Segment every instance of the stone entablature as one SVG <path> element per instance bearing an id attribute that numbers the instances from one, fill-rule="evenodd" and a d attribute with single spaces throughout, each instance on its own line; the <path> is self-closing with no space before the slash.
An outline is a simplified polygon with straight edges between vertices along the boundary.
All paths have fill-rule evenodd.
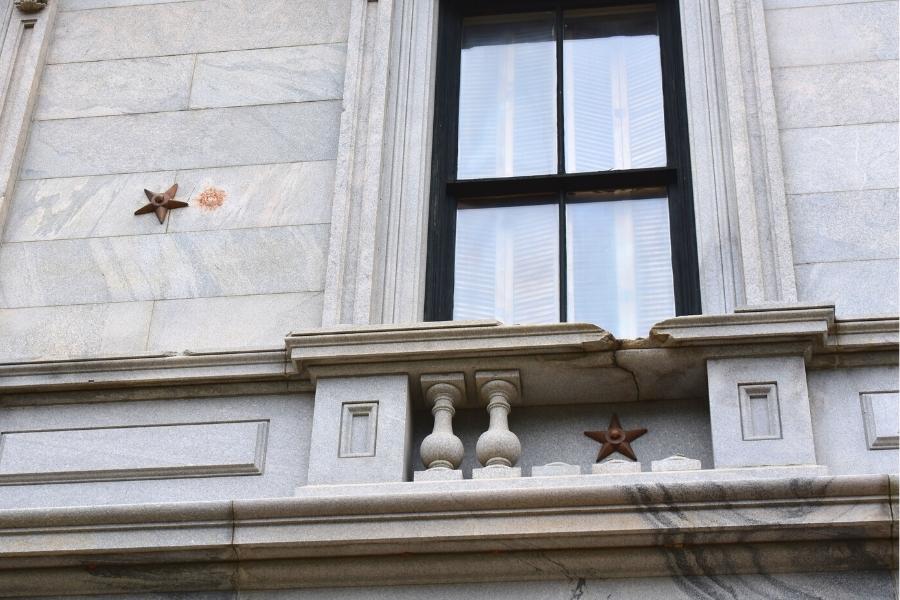
<path id="1" fill-rule="evenodd" d="M 618 340 L 596 326 L 583 324 L 504 326 L 494 322 L 429 323 L 338 328 L 288 334 L 284 350 L 130 357 L 0 365 L 0 423 L 19 445 L 0 459 L 0 549 L 0 596 L 201 589 L 257 589 L 451 582 L 463 571 L 471 581 L 889 569 L 896 566 L 896 478 L 871 461 L 867 475 L 832 475 L 815 444 L 815 428 L 836 425 L 813 411 L 812 375 L 863 371 L 867 381 L 849 392 L 869 399 L 869 420 L 828 440 L 881 457 L 896 457 L 889 427 L 876 430 L 879 446 L 871 450 L 872 411 L 891 409 L 898 344 L 897 319 L 839 322 L 830 306 L 749 309 L 730 315 L 682 317 L 659 323 L 645 340 Z M 652 464 L 608 460 L 588 470 L 547 454 L 548 461 L 523 468 L 519 461 L 536 439 L 518 434 L 515 416 L 544 405 L 649 406 L 699 397 L 709 412 L 690 413 L 691 426 L 707 430 L 708 457 L 652 455 Z M 127 430 L 147 444 L 122 464 L 92 460 Z M 454 439 L 461 410 L 492 418 L 483 444 L 470 435 Z M 429 464 L 418 464 L 413 422 L 433 430 L 444 441 L 421 453 Z M 70 448 L 86 443 L 91 451 L 62 456 L 51 440 L 56 431 Z M 179 444 L 176 425 L 208 440 L 203 445 Z M 477 455 L 482 468 L 460 469 L 460 445 L 465 456 Z M 178 493 L 179 502 L 159 505 L 160 490 Z M 170 435 L 169 448 L 154 442 L 159 431 Z M 186 465 L 166 466 L 176 451 Z M 685 429 L 667 432 L 685 444 Z M 25 443 L 38 442 L 32 453 L 22 452 Z"/>

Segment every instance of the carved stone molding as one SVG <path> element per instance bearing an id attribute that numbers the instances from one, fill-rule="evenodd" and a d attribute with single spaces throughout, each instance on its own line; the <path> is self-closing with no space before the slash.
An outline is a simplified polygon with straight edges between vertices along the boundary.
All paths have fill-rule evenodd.
<path id="1" fill-rule="evenodd" d="M 422 320 L 428 208 L 434 68 L 436 40 L 437 0 L 382 0 L 374 4 L 365 0 L 353 0 L 350 28 L 344 98 L 332 214 L 331 242 L 324 294 L 323 325 L 414 322 Z"/>
<path id="2" fill-rule="evenodd" d="M 33 109 L 54 19 L 57 11 L 57 5 L 45 1 L 17 0 L 13 4 L 0 0 L 0 84 L 0 229 L 2 229 L 9 200 L 12 196 L 17 171 L 24 148 Z"/>
<path id="3" fill-rule="evenodd" d="M 35 13 L 40 11 L 47 7 L 48 0 L 15 0 L 14 4 L 17 9 L 25 13 Z"/>

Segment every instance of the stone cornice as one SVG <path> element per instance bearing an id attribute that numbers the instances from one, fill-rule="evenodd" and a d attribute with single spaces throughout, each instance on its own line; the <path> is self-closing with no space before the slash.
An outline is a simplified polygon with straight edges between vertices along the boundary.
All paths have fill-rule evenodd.
<path id="1" fill-rule="evenodd" d="M 569 479 L 546 478 L 531 487 L 494 485 L 487 487 L 470 482 L 397 484 L 360 494 L 356 486 L 306 488 L 301 497 L 264 500 L 0 511 L 0 596 L 77 593 L 332 586 L 450 581 L 464 571 L 469 581 L 511 580 L 601 576 L 610 577 L 879 568 L 895 567 L 896 514 L 888 475 L 605 484 L 602 476 L 582 476 L 577 486 Z"/>

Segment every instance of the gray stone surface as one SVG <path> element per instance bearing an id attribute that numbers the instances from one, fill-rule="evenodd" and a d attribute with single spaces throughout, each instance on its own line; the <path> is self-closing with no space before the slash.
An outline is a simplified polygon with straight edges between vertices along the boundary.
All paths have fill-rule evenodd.
<path id="1" fill-rule="evenodd" d="M 414 472 L 413 476 L 413 480 L 417 482 L 450 481 L 463 480 L 463 474 L 461 470 L 457 469 L 449 469 L 433 468 Z"/>
<path id="2" fill-rule="evenodd" d="M 831 600 L 857 600 L 862 597 L 874 600 L 888 600 L 895 597 L 890 573 L 883 571 L 840 573 L 765 574 L 733 575 L 711 577 L 687 576 L 616 579 L 568 578 L 549 560 L 536 563 L 536 568 L 545 568 L 559 577 L 557 581 L 543 581 L 402 586 L 375 588 L 342 588 L 330 589 L 241 592 L 241 600 L 419 600 L 426 597 L 436 600 L 463 600 L 477 598 L 496 600 L 548 600 L 553 599 L 614 600 L 696 600 L 700 598 L 740 598 L 744 600 L 771 600 L 775 598 L 827 598 Z"/>
<path id="3" fill-rule="evenodd" d="M 898 139 L 897 123 L 877 123 L 873 124 L 784 130 L 782 136 L 786 186 L 789 194 L 893 188 L 897 187 Z"/>
<path id="4" fill-rule="evenodd" d="M 152 502 L 179 502 L 284 496 L 291 495 L 296 485 L 305 483 L 309 451 L 308 443 L 312 422 L 313 400 L 310 394 L 274 395 L 268 396 L 251 394 L 233 398 L 219 397 L 136 402 L 113 402 L 0 408 L 0 421 L 5 435 L 17 431 L 133 427 L 139 429 L 146 426 L 195 424 L 202 429 L 204 424 L 253 420 L 269 422 L 263 474 L 254 476 L 184 477 L 143 481 L 138 473 L 132 474 L 131 480 L 55 484 L 7 485 L 0 487 L 0 508 L 9 508 L 125 504 Z M 144 436 L 139 444 L 114 442 L 114 435 L 96 438 L 109 441 L 109 446 L 95 450 L 106 455 L 91 460 L 109 464 L 120 462 L 130 464 L 146 459 L 138 457 L 158 457 L 161 461 L 172 449 L 163 436 Z M 49 444 L 32 444 L 29 462 L 50 464 L 61 459 L 60 450 L 51 439 Z M 210 444 L 191 450 L 189 441 L 183 441 L 187 452 L 206 454 L 214 449 Z M 191 439 L 198 443 L 204 439 L 195 435 Z"/>
<path id="5" fill-rule="evenodd" d="M 365 377 L 319 378 L 316 389 L 314 422 L 311 437 L 308 482 L 310 486 L 347 483 L 398 482 L 408 480 L 411 429 L 409 385 L 407 375 L 384 375 Z M 368 418 L 366 425 L 368 435 L 374 427 L 374 455 L 340 457 L 341 442 L 353 425 L 353 420 L 348 420 L 344 405 L 354 403 L 377 403 L 377 418 Z"/>
<path id="6" fill-rule="evenodd" d="M 61 11 L 87 10 L 99 8 L 110 8 L 135 5 L 154 4 L 160 4 L 178 2 L 183 2 L 186 0 L 58 0 Z"/>
<path id="7" fill-rule="evenodd" d="M 291 292 L 321 290 L 328 229 L 322 225 L 118 237 L 7 244 L 0 248 L 0 273 L 5 273 L 0 285 L 0 307 L 38 306 Z"/>
<path id="8" fill-rule="evenodd" d="M 868 190 L 864 191 L 794 195 L 789 198 L 789 210 L 794 247 L 794 255 L 796 263 L 808 263 L 838 261 L 879 259 L 896 259 L 898 255 L 897 223 L 898 219 L 898 195 L 896 190 Z"/>
<path id="9" fill-rule="evenodd" d="M 166 231 L 198 231 L 329 223 L 334 172 L 334 161 L 317 161 L 286 164 L 259 165 L 190 171 L 179 171 L 177 181 L 191 207 L 187 210 L 172 211 Z M 221 204 L 217 207 L 202 203 L 201 194 L 208 189 L 223 192 Z"/>
<path id="10" fill-rule="evenodd" d="M 531 477 L 546 477 L 581 475 L 581 467 L 578 465 L 571 465 L 567 463 L 557 462 L 541 465 L 532 466 Z"/>
<path id="11" fill-rule="evenodd" d="M 39 90 L 34 116 L 38 120 L 183 110 L 187 108 L 195 57 L 182 55 L 111 61 L 49 65 L 45 68 Z"/>
<path id="12" fill-rule="evenodd" d="M 346 41 L 351 0 L 268 0 L 264 3 L 229 0 L 193 0 L 174 3 L 147 3 L 110 10 L 84 10 L 60 14 L 49 58 L 50 63 L 89 61 L 167 55 L 340 42 Z"/>
<path id="13" fill-rule="evenodd" d="M 657 461 L 652 461 L 651 468 L 652 472 L 669 472 L 692 471 L 696 471 L 701 469 L 700 461 L 698 460 L 676 455 Z"/>
<path id="14" fill-rule="evenodd" d="M 143 190 L 164 191 L 175 181 L 175 171 L 167 172 L 19 181 L 10 205 L 3 239 L 6 243 L 31 241 L 148 234 L 166 231 L 156 219 L 133 216 L 134 211 L 147 201 Z M 180 200 L 187 199 L 183 190 L 176 197 Z M 178 211 L 173 211 L 170 216 L 175 216 Z"/>
<path id="15" fill-rule="evenodd" d="M 707 361 L 709 384 L 709 398 L 713 451 L 716 468 L 787 465 L 815 465 L 816 458 L 810 412 L 810 404 L 803 358 L 796 356 L 759 358 L 713 359 Z M 740 386 L 773 386 L 777 393 L 777 403 L 770 404 L 771 416 L 778 425 L 777 436 L 772 439 L 755 439 L 747 429 L 748 420 L 758 416 L 755 412 L 748 415 L 742 402 Z"/>
<path id="16" fill-rule="evenodd" d="M 837 315 L 841 318 L 856 318 L 874 315 L 898 315 L 897 291 L 898 287 L 898 261 L 894 259 L 877 260 L 819 263 L 796 265 L 798 289 L 802 301 L 826 301 L 835 302 Z"/>
<path id="17" fill-rule="evenodd" d="M 501 479 L 518 478 L 522 476 L 521 468 L 517 467 L 510 467 L 499 465 L 493 465 L 491 466 L 476 468 L 472 470 L 472 479 L 478 480 L 483 479 Z"/>
<path id="18" fill-rule="evenodd" d="M 295 162 L 333 159 L 336 154 L 340 103 L 335 101 L 316 102 L 87 118 L 36 122 L 32 126 L 20 176 L 25 179 L 246 165 L 250 164 Z"/>
<path id="19" fill-rule="evenodd" d="M 860 395 L 864 393 L 897 391 L 898 387 L 898 372 L 896 367 L 871 367 L 828 371 L 814 371 L 809 374 L 809 387 L 816 453 L 821 464 L 827 465 L 830 473 L 837 475 L 856 473 L 898 473 L 898 451 L 889 449 L 869 450 L 867 443 Z"/>
<path id="20" fill-rule="evenodd" d="M 591 466 L 591 474 L 616 474 L 641 473 L 641 463 L 624 459 L 612 458 Z M 658 461 L 651 461 L 651 467 L 654 464 Z"/>
<path id="21" fill-rule="evenodd" d="M 338 99 L 342 97 L 346 44 L 321 44 L 317 45 L 214 53 L 198 55 L 190 96 L 190 108 L 202 108 L 268 104 Z"/>
<path id="22" fill-rule="evenodd" d="M 878 61 L 843 64 L 835 64 L 774 69 L 773 80 L 780 128 L 814 127 L 896 121 L 898 117 L 897 91 L 898 85 L 898 61 Z"/>
<path id="23" fill-rule="evenodd" d="M 898 55 L 898 30 L 896 20 L 896 3 L 891 1 L 840 4 L 766 11 L 766 22 L 772 66 L 776 67 L 841 63 L 896 59 Z"/>
<path id="24" fill-rule="evenodd" d="M 292 328 L 298 326 L 316 327 L 320 324 L 322 311 L 322 292 L 300 292 L 296 293 L 240 296 L 159 301 L 155 303 L 147 341 L 147 351 L 217 350 L 239 348 L 281 348 L 285 334 Z"/>
<path id="25" fill-rule="evenodd" d="M 527 474 L 535 467 L 554 462 L 563 462 L 581 467 L 583 473 L 590 473 L 600 448 L 599 444 L 583 435 L 584 430 L 606 429 L 611 413 L 617 413 L 625 429 L 648 427 L 648 433 L 631 443 L 644 471 L 650 471 L 652 461 L 679 453 L 702 459 L 704 468 L 713 468 L 708 411 L 705 400 L 546 406 L 516 406 L 509 418 L 510 428 L 521 439 L 522 455 L 517 465 Z M 454 419 L 454 430 L 464 443 L 466 454 L 461 468 L 467 478 L 471 477 L 472 469 L 479 466 L 473 452 L 477 438 L 487 428 L 488 416 L 481 408 L 458 410 Z M 423 411 L 416 411 L 415 418 L 414 464 L 420 464 L 418 450 L 421 439 L 431 431 L 431 415 Z M 616 453 L 610 458 L 622 458 Z M 527 384 L 523 389 L 528 394 Z"/>
<path id="26" fill-rule="evenodd" d="M 152 302 L 128 302 L 122 303 L 10 309 L 0 309 L 0 362 L 95 356 L 125 355 L 143 352 L 151 319 Z"/>

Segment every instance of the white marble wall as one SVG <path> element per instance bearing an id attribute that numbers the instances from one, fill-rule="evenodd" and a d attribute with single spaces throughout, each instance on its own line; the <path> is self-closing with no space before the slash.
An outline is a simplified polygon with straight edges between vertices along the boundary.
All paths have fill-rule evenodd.
<path id="1" fill-rule="evenodd" d="M 164 351 L 280 346 L 288 330 L 320 324 L 350 9 L 350 0 L 270 0 L 262 3 L 231 0 L 62 0 L 20 173 L 0 240 L 0 361 Z M 177 181 L 180 198 L 192 206 L 172 212 L 163 226 L 152 216 L 134 217 L 133 212 L 147 202 L 142 189 L 162 190 Z M 225 193 L 220 207 L 206 211 L 198 205 L 199 194 L 212 187 Z"/>
<path id="2" fill-rule="evenodd" d="M 765 0 L 767 29 L 781 136 L 799 300 L 808 302 L 835 301 L 839 318 L 897 313 L 898 261 L 897 215 L 898 157 L 898 6 L 895 0 Z"/>

